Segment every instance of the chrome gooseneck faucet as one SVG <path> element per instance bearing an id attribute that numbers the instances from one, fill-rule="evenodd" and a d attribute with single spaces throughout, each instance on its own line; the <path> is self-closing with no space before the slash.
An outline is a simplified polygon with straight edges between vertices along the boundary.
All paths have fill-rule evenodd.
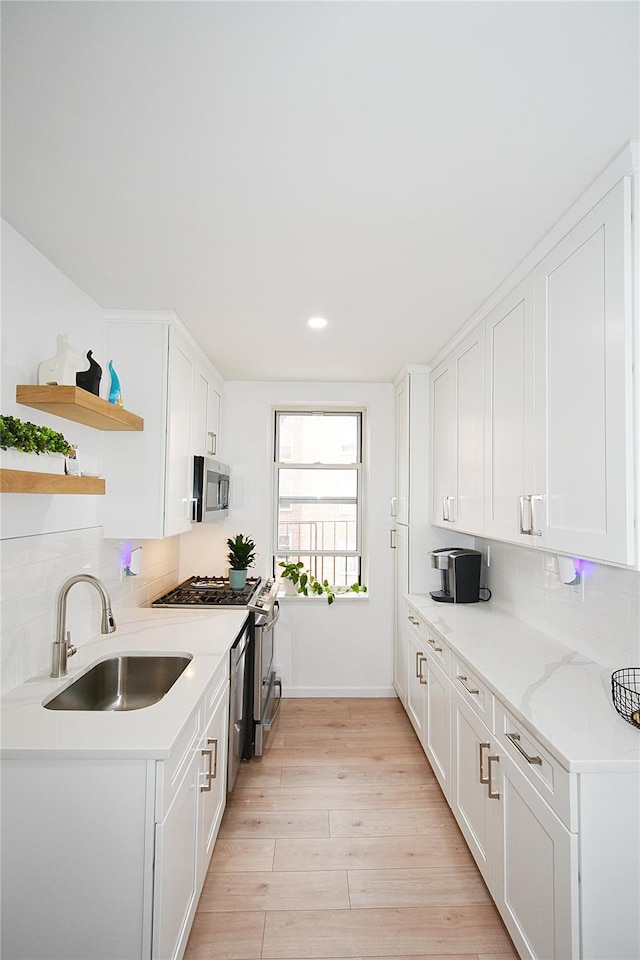
<path id="1" fill-rule="evenodd" d="M 112 634 L 116 629 L 116 625 L 111 608 L 111 602 L 106 588 L 99 579 L 89 574 L 78 574 L 68 579 L 60 588 L 57 598 L 56 637 L 52 645 L 52 663 L 51 676 L 59 678 L 67 674 L 67 658 L 76 653 L 77 648 L 71 644 L 70 632 L 66 632 L 66 619 L 67 597 L 70 590 L 76 583 L 83 582 L 93 585 L 100 595 L 102 610 L 101 634 Z"/>

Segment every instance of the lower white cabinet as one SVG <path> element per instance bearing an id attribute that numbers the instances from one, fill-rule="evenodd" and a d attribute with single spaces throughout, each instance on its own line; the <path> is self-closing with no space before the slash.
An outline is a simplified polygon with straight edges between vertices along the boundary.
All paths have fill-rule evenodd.
<path id="1" fill-rule="evenodd" d="M 64 758 L 4 761 L 2 783 L 2 956 L 16 960 L 181 960 L 226 802 L 226 759 L 229 699 L 229 673 L 227 657 L 212 678 L 203 697 L 178 736 L 173 751 L 165 761 L 142 757 L 105 759 Z M 119 724 L 126 716 L 113 717 Z"/>
<path id="2" fill-rule="evenodd" d="M 427 687 L 425 729 L 423 744 L 427 756 L 446 799 L 450 802 L 451 786 L 451 727 L 450 710 L 451 688 L 449 679 L 430 653 L 431 648 L 427 647 L 426 671 Z M 436 641 L 436 648 L 443 646 Z M 433 640 L 430 636 L 428 643 Z"/>
<path id="3" fill-rule="evenodd" d="M 507 754 L 500 754 L 498 791 L 500 795 L 499 837 L 497 847 L 496 905 L 522 958 L 566 958 L 579 956 L 578 904 L 578 837 L 566 827 L 549 807 Z"/>
<path id="4" fill-rule="evenodd" d="M 496 766 L 499 762 L 496 743 L 491 732 L 466 702 L 455 687 L 451 694 L 453 753 L 453 777 L 451 801 L 452 810 L 489 891 L 495 899 L 496 885 L 496 869 L 499 829 L 499 805 L 500 795 L 496 787 L 497 775 Z"/>
<path id="5" fill-rule="evenodd" d="M 424 645 L 411 629 L 408 629 L 408 674 L 406 708 L 407 713 L 422 744 L 424 744 L 426 711 L 426 678 L 424 673 L 426 661 Z"/>

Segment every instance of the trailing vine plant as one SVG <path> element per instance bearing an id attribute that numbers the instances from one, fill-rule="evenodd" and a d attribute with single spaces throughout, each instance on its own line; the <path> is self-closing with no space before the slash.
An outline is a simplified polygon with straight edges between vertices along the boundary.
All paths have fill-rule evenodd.
<path id="1" fill-rule="evenodd" d="M 367 592 L 367 587 L 356 583 L 346 586 L 331 586 L 327 580 L 320 581 L 310 572 L 306 571 L 302 562 L 292 563 L 280 562 L 279 565 L 282 569 L 281 578 L 290 580 L 297 588 L 298 593 L 305 596 L 313 595 L 326 596 L 329 606 L 335 601 L 337 595 L 341 595 L 351 592 L 357 594 Z"/>

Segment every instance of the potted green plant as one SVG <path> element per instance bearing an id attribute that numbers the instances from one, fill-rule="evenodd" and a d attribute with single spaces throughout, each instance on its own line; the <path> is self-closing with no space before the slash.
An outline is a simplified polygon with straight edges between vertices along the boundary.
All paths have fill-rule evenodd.
<path id="1" fill-rule="evenodd" d="M 49 427 L 39 426 L 9 415 L 1 415 L 0 420 L 0 447 L 3 451 L 2 466 L 11 469 L 20 469 L 37 472 L 64 473 L 64 457 L 71 453 L 72 447 L 63 435 Z"/>
<path id="2" fill-rule="evenodd" d="M 247 569 L 255 563 L 256 543 L 250 538 L 239 534 L 234 537 L 227 539 L 230 586 L 232 590 L 242 590 L 246 583 Z"/>
<path id="3" fill-rule="evenodd" d="M 327 580 L 319 581 L 314 575 L 306 571 L 302 562 L 280 562 L 279 565 L 282 569 L 281 578 L 288 580 L 296 587 L 299 594 L 306 596 L 313 595 L 326 596 L 329 606 L 335 601 L 336 596 L 352 592 L 356 594 L 367 592 L 367 587 L 356 583 L 346 586 L 331 586 Z"/>

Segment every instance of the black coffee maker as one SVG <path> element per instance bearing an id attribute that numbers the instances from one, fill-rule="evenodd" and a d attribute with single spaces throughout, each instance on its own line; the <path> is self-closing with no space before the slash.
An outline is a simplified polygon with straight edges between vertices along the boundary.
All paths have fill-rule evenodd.
<path id="1" fill-rule="evenodd" d="M 441 548 L 431 552 L 431 565 L 441 571 L 441 590 L 430 592 L 431 596 L 435 601 L 453 603 L 471 603 L 480 601 L 480 578 L 482 553 L 476 550 L 457 548 Z"/>

